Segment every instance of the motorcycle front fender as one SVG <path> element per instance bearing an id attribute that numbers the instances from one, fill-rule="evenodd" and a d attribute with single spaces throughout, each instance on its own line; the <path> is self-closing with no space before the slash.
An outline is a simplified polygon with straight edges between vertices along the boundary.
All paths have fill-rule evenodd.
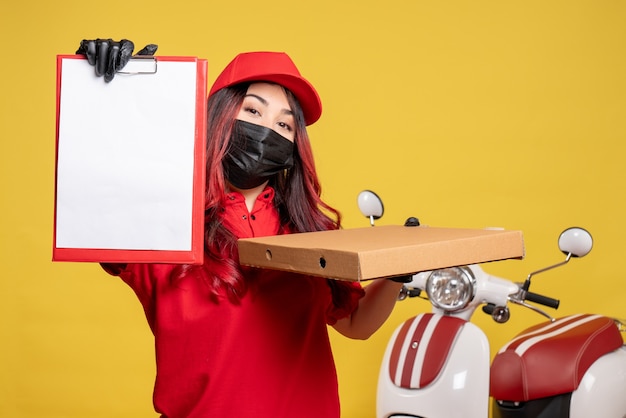
<path id="1" fill-rule="evenodd" d="M 407 384 L 401 383 L 397 373 L 391 369 L 397 362 L 392 360 L 392 353 L 399 337 L 404 324 L 397 328 L 389 342 L 384 355 L 379 375 L 377 394 L 377 418 L 387 418 L 395 416 L 442 418 L 484 418 L 488 417 L 489 399 L 489 376 L 490 358 L 489 343 L 483 331 L 472 323 L 463 321 L 446 353 L 444 362 L 436 378 L 423 386 L 418 383 Z M 435 332 L 444 331 L 455 318 L 434 314 L 422 314 L 416 318 L 428 315 L 432 317 L 418 341 L 411 341 L 411 334 L 404 338 L 403 350 L 419 347 L 417 354 L 413 354 L 414 360 L 409 364 L 399 364 L 397 368 L 405 368 L 404 373 L 415 373 L 407 368 L 419 371 L 431 362 L 429 356 L 440 355 L 436 350 L 427 350 L 434 344 L 430 338 Z"/>

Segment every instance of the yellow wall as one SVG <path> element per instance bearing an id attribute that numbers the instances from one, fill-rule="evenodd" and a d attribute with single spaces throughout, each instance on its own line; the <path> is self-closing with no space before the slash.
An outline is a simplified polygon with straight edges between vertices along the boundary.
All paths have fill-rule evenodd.
<path id="1" fill-rule="evenodd" d="M 584 226 L 594 233 L 595 249 L 587 258 L 535 280 L 535 290 L 563 299 L 559 314 L 588 311 L 626 317 L 623 300 L 625 280 L 621 265 L 626 230 L 624 193 L 626 137 L 626 3 L 619 0 L 338 1 L 334 0 L 298 1 L 102 1 L 4 1 L 0 13 L 0 180 L 2 187 L 0 309 L 0 417 L 152 417 L 151 394 L 154 369 L 151 337 L 139 305 L 128 288 L 93 265 L 51 262 L 54 176 L 55 91 L 55 54 L 74 52 L 81 38 L 126 37 L 140 44 L 159 43 L 161 55 L 195 55 L 209 59 L 211 79 L 240 50 L 287 50 L 318 89 L 326 105 L 323 117 L 311 130 L 326 200 L 344 212 L 346 228 L 368 225 L 356 209 L 355 198 L 360 189 L 374 189 L 384 198 L 387 211 L 380 224 L 402 223 L 408 215 L 434 226 L 471 227 L 497 226 L 524 231 L 528 258 L 488 265 L 488 271 L 522 280 L 529 271 L 561 259 L 555 243 L 558 233 L 568 225 Z M 333 334 L 345 417 L 373 417 L 379 360 L 393 328 L 408 316 L 429 308 L 423 300 L 401 303 L 383 329 L 367 342 L 346 341 Z M 496 326 L 482 314 L 473 321 L 485 326 L 494 346 L 542 318 L 515 307 L 509 324 Z"/>

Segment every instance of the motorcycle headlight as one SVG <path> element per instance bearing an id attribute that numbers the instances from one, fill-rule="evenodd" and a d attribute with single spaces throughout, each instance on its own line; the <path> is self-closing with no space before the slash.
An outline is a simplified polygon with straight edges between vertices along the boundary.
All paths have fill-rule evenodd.
<path id="1" fill-rule="evenodd" d="M 429 299 L 434 306 L 445 311 L 456 311 L 465 308 L 470 302 L 474 296 L 475 279 L 471 271 L 468 267 L 453 267 L 433 271 L 428 278 L 426 282 L 426 291 Z"/>

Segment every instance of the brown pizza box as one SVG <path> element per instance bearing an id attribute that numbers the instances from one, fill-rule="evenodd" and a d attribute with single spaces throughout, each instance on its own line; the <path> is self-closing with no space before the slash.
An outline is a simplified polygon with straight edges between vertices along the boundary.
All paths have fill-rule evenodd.
<path id="1" fill-rule="evenodd" d="M 241 264 L 250 266 L 282 270 L 350 281 L 359 281 L 410 274 L 426 270 L 514 258 L 521 258 L 525 255 L 522 231 L 495 229 L 476 229 L 389 225 L 350 229 L 304 233 L 244 239 L 239 240 L 239 252 Z"/>

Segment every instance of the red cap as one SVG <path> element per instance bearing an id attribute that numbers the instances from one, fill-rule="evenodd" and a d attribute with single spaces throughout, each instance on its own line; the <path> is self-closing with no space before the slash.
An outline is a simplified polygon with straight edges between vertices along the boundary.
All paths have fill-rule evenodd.
<path id="1" fill-rule="evenodd" d="M 220 89 L 244 82 L 265 81 L 281 85 L 289 90 L 294 94 L 303 110 L 306 125 L 310 125 L 317 121 L 321 115 L 322 108 L 320 98 L 314 87 L 302 76 L 289 56 L 282 52 L 250 52 L 239 54 L 231 61 L 217 78 L 209 92 L 209 97 Z"/>

